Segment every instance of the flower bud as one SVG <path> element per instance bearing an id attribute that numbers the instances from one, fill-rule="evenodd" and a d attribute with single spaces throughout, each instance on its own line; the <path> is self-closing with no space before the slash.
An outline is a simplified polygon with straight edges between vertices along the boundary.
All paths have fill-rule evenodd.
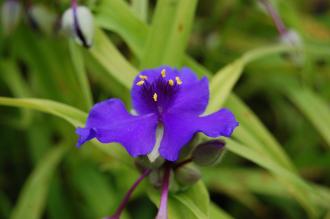
<path id="1" fill-rule="evenodd" d="M 164 175 L 161 169 L 156 169 L 152 171 L 148 177 L 149 181 L 153 186 L 157 188 L 161 188 L 163 179 L 163 175 Z"/>
<path id="2" fill-rule="evenodd" d="M 142 167 L 144 170 L 145 168 L 152 169 L 156 169 L 162 166 L 165 161 L 162 157 L 158 157 L 154 162 L 152 162 L 147 158 L 149 157 L 143 156 L 141 157 L 139 157 L 135 159 L 135 162 L 138 167 Z"/>
<path id="3" fill-rule="evenodd" d="M 280 36 L 280 40 L 283 44 L 290 45 L 297 47 L 300 47 L 302 45 L 302 41 L 300 35 L 295 31 L 291 29 L 289 30 Z"/>
<path id="4" fill-rule="evenodd" d="M 64 33 L 69 35 L 74 38 L 77 42 L 85 47 L 89 48 L 92 44 L 92 40 L 94 32 L 94 26 L 93 17 L 90 11 L 87 7 L 83 6 L 79 6 L 77 7 L 73 7 L 65 11 L 62 17 L 62 29 Z"/>
<path id="5" fill-rule="evenodd" d="M 220 159 L 224 153 L 225 149 L 225 142 L 221 140 L 212 140 L 200 144 L 196 147 L 192 154 L 192 161 L 197 164 L 201 166 L 206 166 L 215 165 L 218 161 L 219 163 Z"/>
<path id="6" fill-rule="evenodd" d="M 10 34 L 17 26 L 19 22 L 21 14 L 22 7 L 19 1 L 15 0 L 7 0 L 2 4 L 1 13 L 1 18 L 3 30 L 6 35 Z"/>
<path id="7" fill-rule="evenodd" d="M 297 49 L 293 51 L 288 53 L 289 57 L 294 63 L 298 65 L 302 65 L 304 60 L 304 56 L 303 52 L 300 48 L 303 46 L 303 42 L 299 34 L 295 31 L 291 29 L 285 32 L 286 33 L 281 34 L 280 38 L 280 42 L 284 44 L 289 46 L 296 47 Z"/>
<path id="8" fill-rule="evenodd" d="M 47 34 L 51 34 L 53 32 L 55 25 L 56 19 L 56 15 L 51 11 L 47 8 L 41 5 L 34 5 L 29 8 L 28 13 L 29 19 L 31 24 L 33 28 Z"/>
<path id="9" fill-rule="evenodd" d="M 182 161 L 187 159 L 191 154 L 194 149 L 199 142 L 200 140 L 199 135 L 194 135 L 192 139 L 184 146 L 180 152 L 179 160 L 177 161 Z"/>
<path id="10" fill-rule="evenodd" d="M 182 186 L 190 186 L 196 183 L 201 177 L 201 172 L 195 166 L 191 165 L 185 165 L 181 166 L 175 170 L 175 178 L 178 183 Z"/>

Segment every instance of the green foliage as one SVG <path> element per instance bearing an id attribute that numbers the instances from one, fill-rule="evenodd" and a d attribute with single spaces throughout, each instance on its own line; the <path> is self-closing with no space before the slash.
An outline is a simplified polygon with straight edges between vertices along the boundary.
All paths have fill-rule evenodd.
<path id="1" fill-rule="evenodd" d="M 10 37 L 4 37 L 0 31 L 0 45 L 1 57 L 0 68 L 1 142 L 0 167 L 10 166 L 11 170 L 1 171 L 0 180 L 0 210 L 0 217 L 9 218 L 100 218 L 113 213 L 125 192 L 137 177 L 133 159 L 117 144 L 102 144 L 94 140 L 78 150 L 74 147 L 76 140 L 73 127 L 83 126 L 87 116 L 87 112 L 94 102 L 110 97 L 120 97 L 129 105 L 129 92 L 133 79 L 140 69 L 166 64 L 178 67 L 189 66 L 200 76 L 207 76 L 210 81 L 210 98 L 207 114 L 224 106 L 232 110 L 240 123 L 232 139 L 226 139 L 227 156 L 218 166 L 202 169 L 203 180 L 183 191 L 171 191 L 169 199 L 169 219 L 184 218 L 245 218 L 253 216 L 260 218 L 273 218 L 272 213 L 279 212 L 282 218 L 326 218 L 330 211 L 329 169 L 330 165 L 330 112 L 329 108 L 330 92 L 329 80 L 330 64 L 330 35 L 328 11 L 323 12 L 317 17 L 312 8 L 318 4 L 307 1 L 274 1 L 285 23 L 300 33 L 304 43 L 298 48 L 290 45 L 274 44 L 277 34 L 269 17 L 256 5 L 243 1 L 157 0 L 154 6 L 149 0 L 133 0 L 131 4 L 123 0 L 88 1 L 95 15 L 96 27 L 93 47 L 87 50 L 60 36 L 48 36 L 32 30 L 25 24 L 21 24 Z M 124 214 L 123 218 L 134 218 L 135 212 L 152 211 L 151 205 L 158 207 L 160 192 L 145 182 L 133 197 L 132 207 Z M 147 196 L 151 202 L 144 208 L 133 201 Z M 63 120 L 40 114 L 36 111 L 50 114 Z M 18 111 L 1 106 L 17 107 Z M 63 8 L 67 3 L 59 1 Z M 44 3 L 48 8 L 53 5 Z"/>
<path id="2" fill-rule="evenodd" d="M 58 146 L 51 150 L 40 162 L 27 180 L 23 188 L 16 206 L 13 210 L 11 217 L 12 219 L 25 218 L 30 219 L 37 218 L 41 217 L 48 191 L 51 179 L 58 165 L 59 164 L 68 148 L 64 146 Z"/>

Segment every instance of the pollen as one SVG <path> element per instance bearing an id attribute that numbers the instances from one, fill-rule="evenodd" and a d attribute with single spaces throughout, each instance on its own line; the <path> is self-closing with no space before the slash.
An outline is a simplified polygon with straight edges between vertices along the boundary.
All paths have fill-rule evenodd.
<path id="1" fill-rule="evenodd" d="M 153 99 L 156 103 L 158 98 L 158 97 L 157 93 L 154 93 L 153 95 Z"/>
<path id="2" fill-rule="evenodd" d="M 164 79 L 166 76 L 166 70 L 164 69 L 162 69 L 161 74 L 161 75 Z"/>
<path id="3" fill-rule="evenodd" d="M 171 78 L 168 82 L 170 86 L 174 86 L 174 82 Z"/>
<path id="4" fill-rule="evenodd" d="M 143 80 L 147 80 L 149 78 L 145 75 L 139 75 L 139 78 Z"/>
<path id="5" fill-rule="evenodd" d="M 175 79 L 178 85 L 181 85 L 183 83 L 181 79 L 179 79 L 181 78 L 177 76 L 176 78 L 175 76 Z"/>
<path id="6" fill-rule="evenodd" d="M 141 86 L 146 82 L 144 80 L 141 80 L 137 82 L 136 84 L 137 86 Z"/>

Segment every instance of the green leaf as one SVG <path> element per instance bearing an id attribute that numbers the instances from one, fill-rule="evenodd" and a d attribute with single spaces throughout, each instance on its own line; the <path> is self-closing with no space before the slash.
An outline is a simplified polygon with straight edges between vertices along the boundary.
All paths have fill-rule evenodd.
<path id="1" fill-rule="evenodd" d="M 67 105 L 53 101 L 34 98 L 14 98 L 0 97 L 0 105 L 18 107 L 20 107 L 37 110 L 43 112 L 51 114 L 64 119 L 74 126 L 76 127 L 80 126 L 84 126 L 85 121 L 87 117 L 87 114 L 77 109 Z M 92 143 L 99 149 L 104 152 L 108 155 L 119 160 L 124 164 L 131 166 L 130 158 L 128 154 L 124 151 L 122 147 L 117 144 L 110 144 L 113 146 L 111 147 L 107 144 L 103 144 L 93 139 Z"/>
<path id="2" fill-rule="evenodd" d="M 200 181 L 194 185 L 187 190 L 182 192 L 179 192 L 175 194 L 169 194 L 168 205 L 168 217 L 172 219 L 179 219 L 183 218 L 196 219 L 205 219 L 209 218 L 209 198 L 207 190 L 203 182 Z M 154 204 L 158 206 L 160 201 L 159 194 L 161 192 L 154 189 L 149 189 L 148 194 Z"/>
<path id="3" fill-rule="evenodd" d="M 119 34 L 124 40 L 136 55 L 140 58 L 143 56 L 143 50 L 145 43 L 145 39 L 147 38 L 147 34 L 149 27 L 134 13 L 126 2 L 121 0 L 108 0 L 106 1 L 100 1 L 99 5 L 96 9 L 96 14 L 95 18 L 98 25 L 103 28 L 113 31 Z"/>
<path id="4" fill-rule="evenodd" d="M 87 114 L 77 109 L 67 105 L 60 103 L 54 101 L 34 98 L 16 98 L 0 97 L 0 105 L 9 106 L 20 107 L 25 108 L 32 109 L 44 112 L 49 113 L 64 119 L 70 123 L 75 126 L 81 126 L 83 125 L 85 120 L 86 120 Z"/>
<path id="5" fill-rule="evenodd" d="M 253 61 L 264 57 L 268 55 L 278 54 L 285 51 L 290 51 L 296 48 L 283 45 L 279 44 L 281 45 L 269 46 L 252 50 L 246 53 L 240 58 L 227 65 L 223 68 L 218 71 L 210 81 L 210 102 L 207 109 L 207 112 L 212 112 L 222 107 L 237 81 L 238 81 L 245 66 Z"/>
<path id="6" fill-rule="evenodd" d="M 115 199 L 116 193 L 113 186 L 110 182 L 105 175 L 95 169 L 91 164 L 86 162 L 79 159 L 75 159 L 76 162 L 72 162 L 69 166 L 70 176 L 70 181 L 72 185 L 76 190 L 80 194 L 81 198 L 80 202 L 84 203 L 86 206 L 86 213 L 88 212 L 90 214 L 88 218 L 101 218 L 109 214 L 109 212 L 113 212 L 117 206 L 118 198 Z"/>
<path id="7" fill-rule="evenodd" d="M 58 165 L 59 164 L 68 148 L 64 146 L 57 146 L 47 153 L 47 155 L 43 158 L 29 177 L 24 186 L 19 197 L 17 204 L 12 212 L 11 219 L 19 219 L 23 218 L 28 219 L 34 219 L 41 218 L 45 206 L 45 202 L 47 195 L 49 186 L 53 175 Z"/>
<path id="8" fill-rule="evenodd" d="M 148 1 L 150 0 L 132 0 L 132 7 L 135 13 L 141 20 L 145 22 L 147 21 L 148 13 L 148 5 L 149 7 Z"/>
<path id="9" fill-rule="evenodd" d="M 117 49 L 112 43 L 106 35 L 99 29 L 97 29 L 95 35 L 94 43 L 92 49 L 91 47 L 90 52 L 100 64 L 104 65 L 103 66 L 113 78 L 114 78 L 129 89 L 131 86 L 134 79 L 138 72 L 125 58 Z"/>
<path id="10" fill-rule="evenodd" d="M 177 1 L 173 0 L 161 0 L 157 2 L 155 13 L 153 17 L 151 28 L 148 35 L 144 51 L 144 55 L 141 64 L 141 68 L 146 68 L 155 67 L 164 64 L 175 66 L 180 66 L 187 43 L 192 23 L 197 2 L 196 0 L 181 0 Z"/>
<path id="11" fill-rule="evenodd" d="M 234 137 L 246 145 L 254 148 L 260 152 L 264 152 L 264 156 L 267 156 L 290 170 L 296 173 L 296 169 L 285 152 L 280 145 L 258 118 L 238 97 L 234 95 L 230 95 L 225 104 L 235 115 L 240 124 L 236 131 L 234 133 Z"/>
<path id="12" fill-rule="evenodd" d="M 207 109 L 208 113 L 215 111 L 220 108 L 226 101 L 226 106 L 232 110 L 241 124 L 235 132 L 234 136 L 244 143 L 264 153 L 264 155 L 277 161 L 290 170 L 295 171 L 295 169 L 289 159 L 274 138 L 270 134 L 249 108 L 247 107 L 235 96 L 230 95 L 234 86 L 240 77 L 244 67 L 251 62 L 257 59 L 270 55 L 279 53 L 285 51 L 289 51 L 294 49 L 294 47 L 289 47 L 281 45 L 275 45 L 257 49 L 248 52 L 240 58 L 218 71 L 211 81 L 210 86 L 210 102 Z"/>
<path id="13" fill-rule="evenodd" d="M 193 186 L 185 192 L 172 196 L 184 205 L 199 218 L 208 218 L 209 212 L 209 197 L 207 189 L 202 181 L 200 181 Z"/>
<path id="14" fill-rule="evenodd" d="M 303 180 L 298 176 L 277 164 L 271 160 L 259 153 L 246 146 L 244 146 L 232 140 L 228 139 L 227 140 L 226 148 L 230 151 L 255 163 L 263 167 L 272 173 L 288 190 L 296 199 L 307 211 L 310 217 L 313 218 L 317 215 L 317 210 L 314 203 L 312 202 L 313 194 L 313 189 Z"/>
<path id="15" fill-rule="evenodd" d="M 296 87 L 287 87 L 288 93 L 287 95 L 290 99 L 295 105 L 306 117 L 313 125 L 316 129 L 319 132 L 326 142 L 328 147 L 330 147 L 330 114 L 329 105 L 325 101 L 312 91 L 306 87 L 302 88 Z"/>
<path id="16" fill-rule="evenodd" d="M 159 50 L 158 53 L 162 53 L 163 57 L 160 64 L 167 64 L 173 66 L 181 66 L 183 57 L 185 53 L 185 50 L 187 46 L 193 20 L 197 4 L 197 0 L 180 0 L 177 7 L 176 12 L 174 19 L 171 25 L 171 28 L 168 35 L 162 31 L 158 33 L 158 37 L 164 34 L 168 38 L 166 42 L 163 46 L 162 50 Z M 165 17 L 165 19 L 172 15 L 168 14 Z M 148 53 L 151 51 L 146 51 L 144 52 Z"/>
<path id="17" fill-rule="evenodd" d="M 0 69 L 2 69 L 2 71 L 0 75 L 3 79 L 15 97 L 28 97 L 32 95 L 27 83 L 21 75 L 19 71 L 18 67 L 13 61 L 8 59 L 9 60 L 5 60 L 0 63 Z M 21 124 L 26 127 L 31 121 L 32 117 L 32 112 L 24 109 L 22 111 L 22 115 Z"/>
<path id="18" fill-rule="evenodd" d="M 69 48 L 71 55 L 72 62 L 78 83 L 83 97 L 82 99 L 84 102 L 84 109 L 89 110 L 92 106 L 93 104 L 91 91 L 88 80 L 86 71 L 84 67 L 84 61 L 80 50 L 81 48 L 73 41 L 69 41 Z"/>
<path id="19" fill-rule="evenodd" d="M 208 218 L 213 219 L 233 219 L 233 217 L 231 216 L 226 212 L 217 206 L 213 203 L 211 203 L 210 206 L 210 217 Z"/>
<path id="20" fill-rule="evenodd" d="M 180 1 L 172 0 L 158 0 L 156 6 L 156 7 L 152 21 L 152 24 L 146 40 L 143 57 L 141 63 L 141 69 L 155 67 L 166 63 L 162 63 L 162 62 L 169 38 L 172 29 L 171 28 L 175 21 L 175 16 Z"/>

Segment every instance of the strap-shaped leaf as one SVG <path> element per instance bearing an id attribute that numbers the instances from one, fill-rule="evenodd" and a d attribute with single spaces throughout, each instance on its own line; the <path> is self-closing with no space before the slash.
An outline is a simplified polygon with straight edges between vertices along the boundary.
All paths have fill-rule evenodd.
<path id="1" fill-rule="evenodd" d="M 62 146 L 57 146 L 47 153 L 45 157 L 43 158 L 29 177 L 24 186 L 19 197 L 17 204 L 12 212 L 11 219 L 19 219 L 23 218 L 28 219 L 34 219 L 41 218 L 45 205 L 45 200 L 47 196 L 49 186 L 53 175 L 58 165 L 62 159 L 66 151 L 70 147 Z"/>
<path id="2" fill-rule="evenodd" d="M 157 3 L 150 30 L 148 34 L 142 58 L 141 68 L 146 68 L 155 67 L 164 64 L 168 64 L 174 66 L 180 65 L 182 60 L 187 43 L 197 2 L 196 0 L 159 0 Z"/>
<path id="3" fill-rule="evenodd" d="M 73 107 L 55 101 L 39 99 L 35 98 L 14 98 L 0 97 L 0 105 L 18 107 L 32 109 L 51 114 L 66 120 L 71 124 L 76 127 L 80 126 L 84 126 L 85 121 L 87 117 L 87 114 Z M 128 154 L 124 150 L 124 149 L 117 144 L 112 144 L 110 148 L 108 144 L 102 144 L 95 140 L 91 141 L 97 148 L 106 153 L 106 154 L 119 160 L 124 164 L 131 166 L 130 158 Z"/>

